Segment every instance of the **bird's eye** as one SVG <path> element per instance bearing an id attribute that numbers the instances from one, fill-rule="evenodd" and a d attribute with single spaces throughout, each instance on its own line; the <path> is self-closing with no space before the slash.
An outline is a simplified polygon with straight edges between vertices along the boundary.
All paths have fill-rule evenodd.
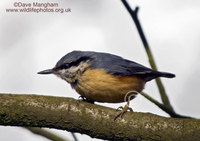
<path id="1" fill-rule="evenodd" d="M 70 66 L 68 67 L 74 66 L 78 66 L 81 62 L 85 62 L 89 60 L 91 58 L 87 57 L 83 57 L 79 58 L 79 59 L 72 62 L 68 64 Z"/>
<path id="2" fill-rule="evenodd" d="M 67 69 L 73 66 L 77 66 L 81 63 L 79 62 L 85 62 L 89 60 L 91 58 L 87 57 L 82 57 L 78 59 L 69 63 L 63 63 L 62 65 L 62 62 L 58 62 L 55 68 L 59 70 L 60 69 Z"/>
<path id="3" fill-rule="evenodd" d="M 59 69 L 65 69 L 69 68 L 69 64 L 64 64 L 60 66 Z"/>

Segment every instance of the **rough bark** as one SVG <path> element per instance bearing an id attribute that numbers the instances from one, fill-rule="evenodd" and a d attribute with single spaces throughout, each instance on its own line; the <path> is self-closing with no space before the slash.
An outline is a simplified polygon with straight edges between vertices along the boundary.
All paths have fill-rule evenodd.
<path id="1" fill-rule="evenodd" d="M 194 119 L 170 118 L 163 117 L 149 113 L 145 113 L 127 112 L 123 118 L 119 118 L 114 121 L 114 119 L 119 112 L 114 109 L 84 102 L 75 100 L 70 98 L 48 96 L 30 95 L 0 94 L 0 125 L 31 127 L 45 127 L 58 129 L 65 130 L 72 132 L 77 132 L 88 135 L 92 137 L 97 138 L 108 140 L 121 140 L 144 141 L 165 141 L 163 140 L 172 141 L 195 141 L 200 140 L 200 120 Z"/>

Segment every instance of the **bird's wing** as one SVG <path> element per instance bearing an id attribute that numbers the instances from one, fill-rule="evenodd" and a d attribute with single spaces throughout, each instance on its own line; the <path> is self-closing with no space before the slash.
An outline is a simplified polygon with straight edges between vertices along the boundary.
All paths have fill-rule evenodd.
<path id="1" fill-rule="evenodd" d="M 61 58 L 56 65 L 57 68 L 67 65 L 68 68 L 71 65 L 75 65 L 81 62 L 81 61 L 85 61 L 87 60 L 91 61 L 91 68 L 96 69 L 102 69 L 106 71 L 107 71 L 107 73 L 118 76 L 131 76 L 136 75 L 142 78 L 146 81 L 149 81 L 157 77 L 161 77 L 160 76 L 171 78 L 176 76 L 175 75 L 170 73 L 163 72 L 159 72 L 146 67 L 142 65 L 137 63 L 123 58 L 119 56 L 107 53 L 94 52 L 90 51 L 74 51 L 70 53 Z"/>
<path id="2" fill-rule="evenodd" d="M 92 66 L 91 67 L 95 69 L 103 69 L 109 73 L 114 75 L 121 76 L 128 76 L 137 75 L 145 78 L 145 80 L 147 76 L 152 78 L 154 74 L 160 73 L 156 71 L 146 67 L 142 65 L 137 63 L 123 58 L 115 55 L 104 53 L 106 54 L 102 53 L 104 54 L 98 54 L 100 55 L 95 54 L 95 55 L 93 58 Z"/>

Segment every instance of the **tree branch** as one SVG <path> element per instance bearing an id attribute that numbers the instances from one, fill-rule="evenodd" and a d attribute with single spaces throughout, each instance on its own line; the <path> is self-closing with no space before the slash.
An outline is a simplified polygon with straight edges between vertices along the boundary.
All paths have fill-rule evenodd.
<path id="1" fill-rule="evenodd" d="M 131 16 L 135 24 L 138 31 L 143 44 L 145 49 L 148 56 L 149 62 L 152 68 L 152 69 L 157 70 L 157 68 L 156 64 L 154 60 L 154 58 L 149 45 L 145 36 L 139 20 L 137 15 L 138 13 L 139 7 L 136 7 L 135 10 L 132 10 L 130 6 L 127 2 L 126 0 L 121 0 L 123 4 Z M 167 107 L 172 111 L 174 111 L 173 107 L 171 105 L 167 95 L 164 87 L 162 83 L 160 78 L 157 78 L 156 81 L 161 97 L 163 104 Z"/>
<path id="2" fill-rule="evenodd" d="M 164 105 L 153 98 L 147 94 L 143 92 L 140 93 L 140 94 L 153 103 L 161 109 L 170 115 L 171 117 L 176 118 L 192 118 L 192 117 L 181 115 L 178 114 L 173 111 Z"/>
<path id="3" fill-rule="evenodd" d="M 74 141 L 78 141 L 78 139 L 75 134 L 76 133 L 71 132 L 72 135 L 74 139 Z"/>
<path id="4" fill-rule="evenodd" d="M 108 140 L 130 140 L 134 141 L 139 140 L 154 140 L 158 141 L 165 140 L 175 141 L 180 140 L 184 141 L 188 140 L 193 141 L 200 139 L 200 120 L 194 119 L 168 118 L 163 117 L 148 113 L 127 112 L 123 118 L 119 118 L 114 121 L 114 117 L 119 113 L 114 109 L 109 108 L 85 102 L 79 101 L 69 98 L 56 97 L 33 95 L 20 95 L 4 94 L 0 94 L 0 125 L 18 126 L 29 127 L 45 127 L 58 129 L 65 130 L 72 132 L 77 132 L 81 133 L 86 134 L 92 137 Z"/>

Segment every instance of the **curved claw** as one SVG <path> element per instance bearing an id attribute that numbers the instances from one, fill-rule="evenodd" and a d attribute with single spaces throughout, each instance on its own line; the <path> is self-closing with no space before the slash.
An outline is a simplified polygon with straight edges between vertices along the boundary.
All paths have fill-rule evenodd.
<path id="1" fill-rule="evenodd" d="M 129 107 L 129 104 L 132 96 L 134 96 L 135 97 L 138 92 L 136 91 L 131 91 L 129 92 L 125 95 L 124 100 L 128 102 L 127 103 L 124 107 L 121 106 L 116 109 L 118 112 L 120 108 L 122 111 L 113 119 L 115 120 L 119 117 L 121 117 L 122 118 L 127 111 L 133 112 L 132 108 Z M 128 95 L 129 94 L 131 95 Z"/>
<path id="2" fill-rule="evenodd" d="M 78 101 L 83 101 L 94 104 L 94 101 L 87 98 L 83 96 L 79 96 L 78 99 Z"/>
<path id="3" fill-rule="evenodd" d="M 124 110 L 123 109 L 123 107 L 121 106 L 117 108 L 116 111 Z"/>
<path id="4" fill-rule="evenodd" d="M 127 111 L 128 110 L 131 112 L 133 112 L 133 109 L 129 107 L 128 107 Z"/>
<path id="5" fill-rule="evenodd" d="M 79 95 L 78 100 L 85 100 L 85 97 L 81 96 L 80 97 Z"/>
<path id="6" fill-rule="evenodd" d="M 121 106 L 116 109 L 118 112 L 120 108 L 121 110 L 121 112 L 113 119 L 115 120 L 119 117 L 123 118 L 124 114 L 128 111 L 133 112 L 132 108 L 129 107 L 129 102 L 127 102 L 127 104 L 123 107 Z"/>

